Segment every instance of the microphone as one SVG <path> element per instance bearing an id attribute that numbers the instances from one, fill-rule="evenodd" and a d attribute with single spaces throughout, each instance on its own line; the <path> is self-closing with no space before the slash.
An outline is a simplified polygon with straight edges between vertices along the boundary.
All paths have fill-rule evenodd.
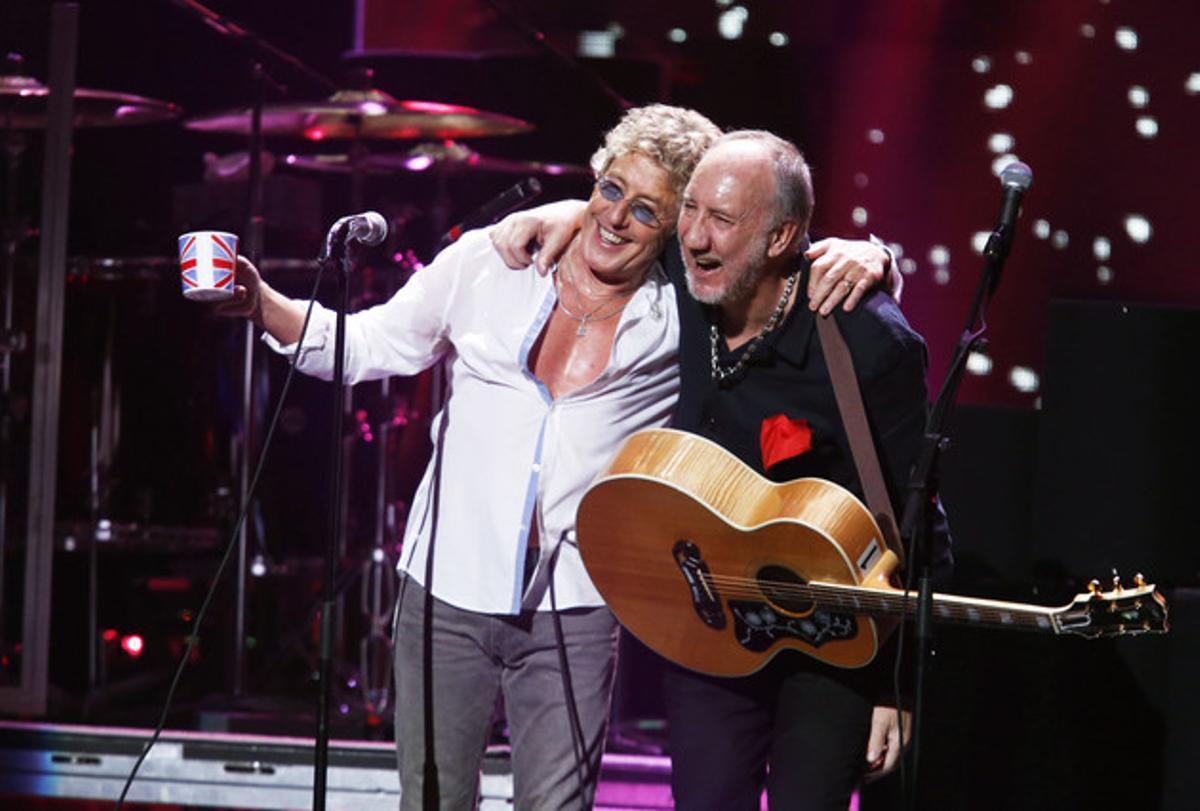
<path id="1" fill-rule="evenodd" d="M 1012 242 L 1014 228 L 1024 194 L 1032 184 L 1033 174 L 1029 166 L 1019 161 L 1014 161 L 1003 170 L 1000 177 L 1003 193 L 1000 213 L 996 227 L 986 244 L 984 254 L 988 259 L 1001 260 L 1006 257 Z"/>
<path id="2" fill-rule="evenodd" d="M 320 258 L 323 262 L 333 255 L 335 245 L 340 240 L 347 242 L 354 241 L 366 246 L 378 245 L 386 238 L 388 231 L 387 220 L 376 211 L 368 211 L 358 214 L 345 216 L 337 220 L 328 231 Z"/>
<path id="3" fill-rule="evenodd" d="M 465 231 L 491 224 L 504 215 L 531 201 L 542 193 L 541 183 L 534 177 L 528 177 L 506 190 L 453 226 L 443 235 L 434 252 L 439 252 L 460 238 Z"/>

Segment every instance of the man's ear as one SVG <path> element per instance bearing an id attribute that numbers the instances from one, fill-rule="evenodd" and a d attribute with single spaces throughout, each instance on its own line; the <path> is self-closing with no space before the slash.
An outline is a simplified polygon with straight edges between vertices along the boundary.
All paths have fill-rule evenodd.
<path id="1" fill-rule="evenodd" d="M 771 232 L 768 245 L 768 256 L 772 258 L 789 255 L 795 253 L 795 249 L 800 243 L 802 235 L 799 222 L 793 220 L 785 220 Z"/>

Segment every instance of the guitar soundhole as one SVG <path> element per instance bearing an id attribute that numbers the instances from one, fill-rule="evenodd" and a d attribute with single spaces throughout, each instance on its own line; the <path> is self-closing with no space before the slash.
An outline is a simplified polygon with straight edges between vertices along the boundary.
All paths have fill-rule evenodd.
<path id="1" fill-rule="evenodd" d="M 793 571 L 785 567 L 777 565 L 765 565 L 756 572 L 760 590 L 770 603 L 784 612 L 799 615 L 808 614 L 813 608 L 813 602 L 802 598 L 797 592 L 797 588 L 806 585 L 806 581 Z"/>

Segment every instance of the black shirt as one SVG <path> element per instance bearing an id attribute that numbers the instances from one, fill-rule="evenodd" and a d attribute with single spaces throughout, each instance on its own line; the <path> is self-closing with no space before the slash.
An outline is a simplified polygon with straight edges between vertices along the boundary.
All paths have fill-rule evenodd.
<path id="1" fill-rule="evenodd" d="M 681 394 L 673 426 L 705 437 L 725 448 L 754 470 L 775 482 L 817 476 L 838 483 L 859 496 L 863 495 L 816 330 L 815 314 L 807 308 L 806 284 L 809 262 L 801 259 L 798 298 L 780 325 L 763 339 L 739 373 L 719 383 L 713 379 L 711 337 L 713 310 L 689 296 L 678 246 L 673 243 L 666 248 L 665 267 L 676 288 L 681 324 L 680 350 Z M 925 376 L 927 359 L 924 341 L 908 324 L 893 297 L 878 288 L 849 313 L 837 308 L 835 317 L 852 355 L 869 423 L 893 507 L 899 519 L 909 472 L 922 443 L 928 404 Z M 806 425 L 811 432 L 811 450 L 781 459 L 768 466 L 764 457 L 763 423 L 781 418 Z M 937 569 L 949 562 L 949 540 L 944 520 L 939 515 L 932 559 Z M 726 369 L 735 365 L 745 350 L 745 345 L 730 353 L 723 338 L 718 337 L 718 360 Z"/>

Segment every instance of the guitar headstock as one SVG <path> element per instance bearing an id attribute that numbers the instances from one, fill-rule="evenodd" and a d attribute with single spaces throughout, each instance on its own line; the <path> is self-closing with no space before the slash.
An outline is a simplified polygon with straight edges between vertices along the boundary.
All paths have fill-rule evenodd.
<path id="1" fill-rule="evenodd" d="M 1090 581 L 1088 593 L 1078 595 L 1069 605 L 1055 613 L 1055 622 L 1060 633 L 1069 633 L 1091 638 L 1149 633 L 1166 633 L 1169 628 L 1167 602 L 1153 584 L 1147 584 L 1141 574 L 1137 574 L 1132 587 L 1122 587 L 1119 577 L 1114 576 L 1111 590 L 1103 591 L 1099 580 Z"/>

